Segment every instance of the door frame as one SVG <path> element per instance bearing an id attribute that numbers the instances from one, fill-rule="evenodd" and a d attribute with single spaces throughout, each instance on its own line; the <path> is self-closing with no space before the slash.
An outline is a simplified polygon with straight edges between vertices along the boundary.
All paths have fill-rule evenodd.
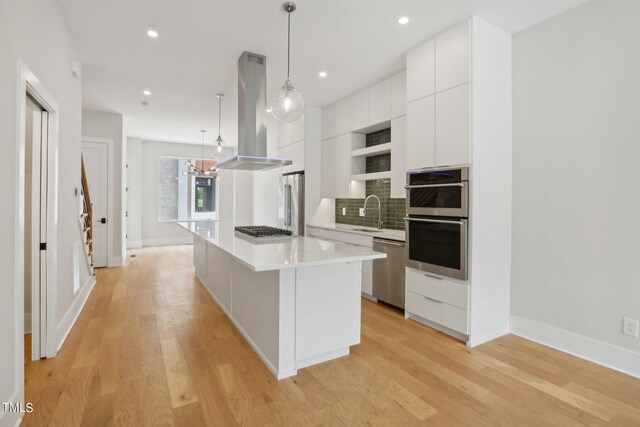
<path id="1" fill-rule="evenodd" d="M 25 216 L 24 204 L 25 200 L 25 148 L 26 126 L 26 99 L 27 93 L 48 112 L 47 190 L 46 239 L 47 246 L 44 279 L 44 285 L 34 290 L 32 302 L 41 301 L 39 310 L 32 310 L 32 340 L 35 348 L 32 354 L 41 357 L 54 357 L 58 351 L 55 339 L 55 329 L 57 288 L 58 194 L 58 118 L 59 106 L 55 99 L 24 62 L 19 60 L 17 66 L 18 77 L 16 99 L 17 136 L 16 171 L 15 244 L 15 278 L 16 329 L 15 344 L 18 379 L 18 383 L 22 394 L 24 390 L 24 261 L 24 238 Z M 41 325 L 45 327 L 45 332 L 40 329 Z M 44 348 L 39 347 L 43 340 Z M 41 287 L 44 293 L 42 297 Z"/>
<path id="2" fill-rule="evenodd" d="M 114 172 L 114 140 L 109 138 L 87 137 L 82 137 L 81 142 L 81 153 L 85 143 L 102 143 L 107 145 L 108 158 L 107 159 L 107 171 L 108 175 L 107 180 L 107 224 L 107 253 L 106 255 L 107 263 L 106 267 L 111 267 L 115 265 L 121 265 L 112 257 L 111 252 L 113 248 L 113 231 L 112 226 L 114 219 Z"/>

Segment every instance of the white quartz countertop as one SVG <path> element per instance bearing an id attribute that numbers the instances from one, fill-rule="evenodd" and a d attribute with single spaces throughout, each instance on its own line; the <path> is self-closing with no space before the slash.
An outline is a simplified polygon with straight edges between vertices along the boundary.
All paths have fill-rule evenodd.
<path id="1" fill-rule="evenodd" d="M 364 247 L 310 237 L 288 237 L 255 239 L 235 232 L 232 225 L 221 222 L 178 222 L 179 226 L 217 246 L 227 252 L 253 271 L 265 271 L 328 264 L 361 261 L 385 258 L 386 254 L 374 251 Z"/>
<path id="2" fill-rule="evenodd" d="M 385 229 L 379 230 L 369 227 L 337 223 L 335 224 L 307 224 L 308 227 L 312 227 L 343 232 L 368 236 L 398 241 L 406 241 L 406 235 L 404 230 L 395 230 Z"/>

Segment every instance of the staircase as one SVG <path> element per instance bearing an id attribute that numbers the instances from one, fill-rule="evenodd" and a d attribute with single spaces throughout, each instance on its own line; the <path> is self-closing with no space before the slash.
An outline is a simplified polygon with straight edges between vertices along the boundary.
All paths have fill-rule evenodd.
<path id="1" fill-rule="evenodd" d="M 80 222 L 83 236 L 85 252 L 89 267 L 90 273 L 95 276 L 93 257 L 92 221 L 92 206 L 85 170 L 84 161 L 81 155 L 81 160 L 82 206 L 82 212 L 80 215 Z"/>

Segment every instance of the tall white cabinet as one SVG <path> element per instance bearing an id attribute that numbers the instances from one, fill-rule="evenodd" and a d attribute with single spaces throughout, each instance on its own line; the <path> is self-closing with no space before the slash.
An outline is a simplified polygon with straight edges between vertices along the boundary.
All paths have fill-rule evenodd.
<path id="1" fill-rule="evenodd" d="M 471 43 L 471 21 L 466 21 L 407 52 L 407 165 L 409 169 L 470 163 L 470 139 Z"/>
<path id="2" fill-rule="evenodd" d="M 407 103 L 406 168 L 413 169 L 435 166 L 470 165 L 470 204 L 468 238 L 468 281 L 429 277 L 418 270 L 407 268 L 406 315 L 463 339 L 472 347 L 507 333 L 509 328 L 511 217 L 511 36 L 475 16 L 407 52 Z"/>

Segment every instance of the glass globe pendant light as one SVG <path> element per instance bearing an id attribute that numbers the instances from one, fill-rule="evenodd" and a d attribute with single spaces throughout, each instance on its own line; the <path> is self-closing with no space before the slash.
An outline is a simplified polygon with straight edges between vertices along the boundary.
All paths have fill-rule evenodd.
<path id="1" fill-rule="evenodd" d="M 290 80 L 290 68 L 291 24 L 291 13 L 296 10 L 296 5 L 292 2 L 287 2 L 283 4 L 283 9 L 288 13 L 287 68 L 287 78 L 285 83 L 275 96 L 271 99 L 270 106 L 270 111 L 272 115 L 281 121 L 289 123 L 298 119 L 304 111 L 304 100 L 302 94 L 294 88 Z"/>
<path id="2" fill-rule="evenodd" d="M 210 151 L 213 157 L 222 152 L 224 140 L 221 137 L 221 103 L 225 94 L 219 93 L 216 95 L 219 101 L 218 119 L 219 129 L 219 134 L 214 144 L 212 144 Z"/>

